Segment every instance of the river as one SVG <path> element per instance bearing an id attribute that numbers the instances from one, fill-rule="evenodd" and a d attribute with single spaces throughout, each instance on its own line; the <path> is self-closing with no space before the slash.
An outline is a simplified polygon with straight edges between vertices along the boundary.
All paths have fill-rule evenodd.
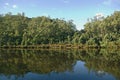
<path id="1" fill-rule="evenodd" d="M 26 49 L 21 49 L 23 50 L 17 49 L 1 49 L 0 52 L 0 80 L 120 80 L 120 50 L 107 50 L 103 49 L 99 50 L 93 49 L 95 50 L 38 50 L 30 49 L 32 50 Z"/>

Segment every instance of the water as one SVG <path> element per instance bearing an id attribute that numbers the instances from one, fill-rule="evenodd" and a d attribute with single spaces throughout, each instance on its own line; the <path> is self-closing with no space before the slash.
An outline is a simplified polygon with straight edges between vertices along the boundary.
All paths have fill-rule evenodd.
<path id="1" fill-rule="evenodd" d="M 119 67 L 120 61 L 120 51 L 118 50 L 0 50 L 0 80 L 120 80 L 120 65 Z"/>

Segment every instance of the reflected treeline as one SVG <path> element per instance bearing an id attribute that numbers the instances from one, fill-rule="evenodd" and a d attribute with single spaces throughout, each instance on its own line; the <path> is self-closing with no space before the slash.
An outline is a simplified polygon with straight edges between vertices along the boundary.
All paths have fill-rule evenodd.
<path id="1" fill-rule="evenodd" d="M 86 56 L 83 57 L 84 62 L 85 60 L 85 65 L 89 70 L 90 71 L 95 71 L 98 76 L 98 74 L 102 75 L 103 74 L 104 76 L 106 71 L 107 73 L 111 74 L 116 77 L 117 80 L 120 80 L 120 50 L 107 50 L 101 49 L 103 50 L 87 50 L 86 52 Z"/>
<path id="2" fill-rule="evenodd" d="M 68 70 L 71 71 L 72 69 L 72 68 L 71 64 L 75 63 L 75 60 L 72 59 L 73 57 L 71 53 L 70 54 L 66 53 L 63 51 L 46 50 L 0 50 L 0 73 L 2 74 L 9 75 L 14 74 L 19 75 L 24 74 L 28 72 L 30 72 L 43 73 L 41 74 L 52 72 L 50 71 L 61 72 Z"/>
<path id="3" fill-rule="evenodd" d="M 85 61 L 85 65 L 91 72 L 91 70 L 96 72 L 97 73 L 101 71 L 104 72 L 108 72 L 108 73 L 113 75 L 118 79 L 120 79 L 120 65 L 119 67 L 120 61 L 120 50 L 0 50 L 0 74 L 9 75 L 15 74 L 16 75 L 23 75 L 28 72 L 32 72 L 44 74 L 46 73 L 50 73 L 52 71 L 57 72 L 72 71 L 73 66 L 74 66 L 76 61 L 79 60 Z"/>

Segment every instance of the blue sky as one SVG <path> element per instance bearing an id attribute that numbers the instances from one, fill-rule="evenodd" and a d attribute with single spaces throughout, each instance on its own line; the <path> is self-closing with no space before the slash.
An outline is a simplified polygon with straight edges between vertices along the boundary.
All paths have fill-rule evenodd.
<path id="1" fill-rule="evenodd" d="M 0 14 L 3 14 L 9 12 L 13 12 L 11 13 L 15 14 L 19 12 L 24 12 L 26 16 L 30 17 L 45 16 L 50 16 L 52 18 L 64 18 L 66 20 L 70 20 L 72 19 L 76 25 L 77 29 L 79 29 L 79 30 L 84 28 L 83 26 L 86 22 L 88 18 L 92 18 L 94 16 L 98 13 L 101 13 L 105 15 L 106 16 L 111 14 L 116 10 L 120 10 L 120 0 L 0 0 Z"/>

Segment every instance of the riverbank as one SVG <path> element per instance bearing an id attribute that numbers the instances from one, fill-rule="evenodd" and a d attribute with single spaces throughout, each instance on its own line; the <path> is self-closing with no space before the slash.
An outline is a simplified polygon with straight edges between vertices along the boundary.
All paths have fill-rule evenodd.
<path id="1" fill-rule="evenodd" d="M 109 46 L 111 45 L 105 46 L 101 46 L 91 45 L 87 45 L 73 44 L 42 44 L 40 45 L 26 45 L 28 46 L 24 45 L 19 45 L 15 46 L 17 45 L 13 45 L 7 46 L 9 45 L 1 46 L 0 47 L 1 48 L 28 48 L 32 49 L 36 48 L 41 49 L 84 49 L 88 48 L 93 49 L 106 48 L 115 48 L 119 49 L 120 47 L 119 45 L 113 45 Z"/>

